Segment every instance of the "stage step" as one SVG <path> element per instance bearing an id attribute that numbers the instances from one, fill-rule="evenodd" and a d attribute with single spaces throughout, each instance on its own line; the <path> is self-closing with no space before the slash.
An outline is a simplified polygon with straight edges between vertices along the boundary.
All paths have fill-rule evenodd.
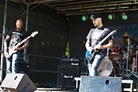
<path id="1" fill-rule="evenodd" d="M 60 88 L 37 88 L 37 90 L 33 92 L 74 92 L 72 91 L 67 91 Z"/>

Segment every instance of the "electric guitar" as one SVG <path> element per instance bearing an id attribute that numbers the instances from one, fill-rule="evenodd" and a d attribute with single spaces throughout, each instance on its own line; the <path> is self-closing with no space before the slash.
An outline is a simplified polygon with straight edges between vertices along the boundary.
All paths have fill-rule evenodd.
<path id="1" fill-rule="evenodd" d="M 37 33 L 38 35 L 38 31 L 34 31 L 36 32 L 31 33 L 31 35 L 26 38 L 13 47 L 8 49 L 8 53 L 7 51 L 4 51 L 5 58 L 10 58 L 11 57 L 13 53 L 18 52 L 14 49 L 16 48 L 23 44 L 23 43 L 32 37 L 34 37 Z"/>
<path id="2" fill-rule="evenodd" d="M 91 63 L 92 60 L 94 56 L 98 51 L 96 47 L 99 45 L 101 45 L 106 39 L 117 31 L 118 30 L 113 30 L 115 31 L 110 32 L 105 38 L 96 45 L 93 47 L 92 52 L 89 52 L 87 49 L 85 55 L 87 61 Z"/>

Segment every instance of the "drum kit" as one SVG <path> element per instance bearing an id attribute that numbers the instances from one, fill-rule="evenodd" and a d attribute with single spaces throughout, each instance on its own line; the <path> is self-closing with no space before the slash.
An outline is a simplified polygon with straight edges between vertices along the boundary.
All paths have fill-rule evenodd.
<path id="1" fill-rule="evenodd" d="M 130 78 L 130 77 L 132 74 L 136 77 L 138 78 L 137 73 L 137 52 L 138 52 L 136 49 L 136 61 L 135 72 L 133 73 L 130 65 L 132 64 L 129 64 L 130 60 L 129 62 L 129 57 L 131 56 L 127 55 L 124 55 L 122 52 L 122 50 L 120 46 L 114 45 L 116 46 L 114 46 L 111 48 L 109 54 L 110 52 L 109 57 L 112 62 L 113 68 L 111 73 L 110 76 L 117 76 L 121 77 Z M 128 48 L 130 50 L 134 48 Z"/>
<path id="2" fill-rule="evenodd" d="M 111 76 L 121 76 L 122 74 L 122 50 L 120 46 L 115 45 L 115 46 L 112 47 L 110 51 L 110 56 L 109 56 L 112 62 L 113 66 L 113 67 L 112 71 Z M 124 62 L 124 61 L 123 60 L 123 62 Z"/>

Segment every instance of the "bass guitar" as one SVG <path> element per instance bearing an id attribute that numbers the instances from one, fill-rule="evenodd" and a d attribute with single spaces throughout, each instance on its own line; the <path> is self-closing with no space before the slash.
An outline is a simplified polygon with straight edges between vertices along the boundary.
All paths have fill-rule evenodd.
<path id="1" fill-rule="evenodd" d="M 13 53 L 18 52 L 14 49 L 16 48 L 23 44 L 23 43 L 32 37 L 34 37 L 37 33 L 38 35 L 38 31 L 34 31 L 36 32 L 31 33 L 31 35 L 26 38 L 13 47 L 8 49 L 8 53 L 7 51 L 4 51 L 4 54 L 5 58 L 10 58 L 11 57 Z"/>
<path id="2" fill-rule="evenodd" d="M 94 56 L 97 52 L 98 51 L 96 47 L 99 45 L 100 45 L 110 36 L 114 34 L 117 30 L 115 30 L 111 32 L 104 38 L 96 45 L 93 47 L 92 52 L 89 52 L 87 49 L 85 55 L 87 61 L 90 62 L 91 62 Z"/>

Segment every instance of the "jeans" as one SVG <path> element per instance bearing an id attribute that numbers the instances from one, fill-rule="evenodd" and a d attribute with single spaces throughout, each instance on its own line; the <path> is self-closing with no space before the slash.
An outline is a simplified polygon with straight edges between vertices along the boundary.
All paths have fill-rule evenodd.
<path id="1" fill-rule="evenodd" d="M 6 59 L 6 63 L 7 73 L 17 73 L 18 71 L 18 64 L 20 56 L 20 52 L 15 52 L 17 53 L 13 53 L 13 54 L 10 58 Z"/>
<path id="2" fill-rule="evenodd" d="M 95 55 L 93 60 L 92 63 L 88 63 L 88 68 L 90 77 L 91 76 L 98 76 L 98 74 L 97 70 L 100 64 L 105 56 L 106 55 L 100 52 L 99 53 L 95 53 L 97 54 Z"/>

